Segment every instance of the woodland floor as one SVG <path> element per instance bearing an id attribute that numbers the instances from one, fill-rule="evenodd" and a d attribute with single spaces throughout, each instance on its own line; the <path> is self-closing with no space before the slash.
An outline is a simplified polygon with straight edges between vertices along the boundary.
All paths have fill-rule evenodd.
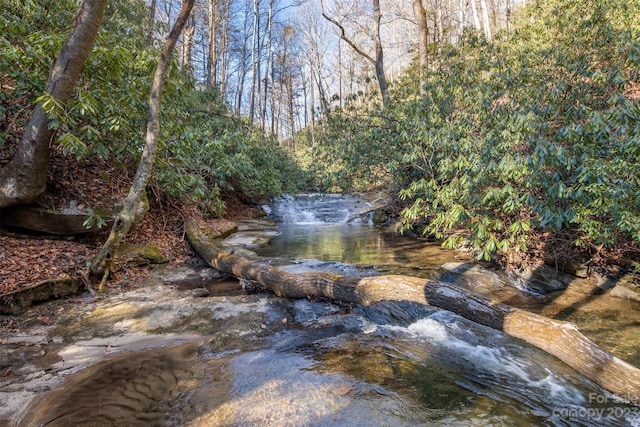
<path id="1" fill-rule="evenodd" d="M 108 236 L 109 227 L 104 227 L 104 231 L 93 234 L 66 237 L 46 236 L 26 233 L 20 230 L 0 229 L 0 295 L 52 278 L 65 277 L 70 271 L 86 269 L 88 259 L 95 255 Z M 66 165 L 58 158 L 52 162 L 47 192 L 41 204 L 48 208 L 64 208 L 70 205 L 85 206 L 112 206 L 116 201 L 124 198 L 128 190 L 132 174 L 124 170 L 102 163 L 74 162 L 73 166 Z M 185 206 L 165 197 L 160 198 L 155 186 L 151 184 L 149 194 L 150 208 L 142 221 L 134 225 L 125 240 L 129 243 L 142 246 L 153 243 L 160 248 L 163 259 L 167 259 L 169 264 L 197 263 L 198 259 L 184 237 L 183 220 L 185 214 L 198 215 L 197 209 L 192 206 Z M 208 219 L 208 225 L 214 230 L 228 229 L 233 220 L 250 217 L 253 209 L 229 194 L 225 199 L 226 213 L 224 218 Z M 128 266 L 116 272 L 115 277 L 107 283 L 107 287 L 124 289 L 142 281 L 150 273 L 145 266 Z"/>

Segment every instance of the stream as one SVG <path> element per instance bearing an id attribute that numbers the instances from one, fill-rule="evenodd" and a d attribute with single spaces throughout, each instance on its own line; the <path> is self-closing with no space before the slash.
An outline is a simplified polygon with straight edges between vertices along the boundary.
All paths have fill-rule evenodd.
<path id="1" fill-rule="evenodd" d="M 407 303 L 384 303 L 363 307 L 312 299 L 289 300 L 250 290 L 233 280 L 212 274 L 208 269 L 187 267 L 182 271 L 159 271 L 146 283 L 125 294 L 95 300 L 86 295 L 60 303 L 60 323 L 32 327 L 26 335 L 4 338 L 2 358 L 16 360 L 14 372 L 22 375 L 0 380 L 0 426 L 138 425 L 201 426 L 539 426 L 640 426 L 640 409 L 614 397 L 555 358 L 523 342 L 443 310 Z M 346 195 L 306 195 L 298 197 L 283 196 L 267 207 L 270 218 L 278 221 L 277 236 L 265 247 L 244 246 L 291 272 L 321 271 L 353 276 L 403 274 L 449 281 L 517 306 L 571 321 L 599 345 L 640 367 L 640 302 L 582 293 L 589 281 L 573 280 L 568 290 L 549 297 L 532 291 L 512 275 L 473 263 L 467 256 L 442 249 L 438 244 L 402 237 L 369 224 L 371 202 Z M 206 285 L 183 286 L 181 277 L 197 275 Z M 239 232 L 229 240 L 247 242 Z"/>

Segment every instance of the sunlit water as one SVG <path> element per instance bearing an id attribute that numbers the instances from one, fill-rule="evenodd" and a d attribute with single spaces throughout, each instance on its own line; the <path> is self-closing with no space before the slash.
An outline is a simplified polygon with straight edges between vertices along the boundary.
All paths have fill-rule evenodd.
<path id="1" fill-rule="evenodd" d="M 620 402 L 553 357 L 518 340 L 445 311 L 407 303 L 384 303 L 369 307 L 346 307 L 323 301 L 304 300 L 290 301 L 263 294 L 211 300 L 205 303 L 212 312 L 211 323 L 217 322 L 204 342 L 119 356 L 72 376 L 64 388 L 42 398 L 26 424 L 60 425 L 325 426 L 406 426 L 439 425 L 458 426 L 601 425 L 640 426 L 640 409 Z M 264 256 L 279 256 L 291 271 L 330 271 L 351 275 L 368 275 L 389 272 L 456 279 L 440 270 L 440 264 L 457 260 L 453 254 L 433 245 L 403 238 L 375 229 L 364 221 L 326 224 L 307 214 L 306 224 L 281 224 L 282 235 L 258 253 Z M 199 331 L 206 319 L 198 318 Z M 236 311 L 228 311 L 231 303 Z"/>

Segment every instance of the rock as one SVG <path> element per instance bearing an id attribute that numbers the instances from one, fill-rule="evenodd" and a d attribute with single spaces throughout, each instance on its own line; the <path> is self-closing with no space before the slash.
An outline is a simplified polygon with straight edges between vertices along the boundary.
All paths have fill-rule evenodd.
<path id="1" fill-rule="evenodd" d="M 263 230 L 261 231 L 256 231 L 238 232 L 225 239 L 225 243 L 232 246 L 237 246 L 249 249 L 254 249 L 266 246 L 274 238 L 282 234 L 277 230 Z"/>
<path id="2" fill-rule="evenodd" d="M 636 274 L 625 274 L 619 279 L 609 293 L 611 296 L 623 299 L 628 299 L 636 301 L 640 301 L 640 277 Z"/>
<path id="3" fill-rule="evenodd" d="M 532 270 L 530 268 L 523 271 L 516 271 L 515 274 L 524 281 L 523 287 L 533 292 L 541 294 L 546 294 L 567 289 L 570 283 L 574 280 L 573 276 L 559 272 L 554 268 L 548 265 L 544 264 Z"/>
<path id="4" fill-rule="evenodd" d="M 207 284 L 224 278 L 226 275 L 210 267 L 200 267 L 182 266 L 180 267 L 172 267 L 169 269 L 156 270 L 155 275 L 161 280 L 163 284 L 185 290 L 200 288 L 204 289 Z"/>
<path id="5" fill-rule="evenodd" d="M 477 264 L 458 262 L 450 262 L 442 265 L 441 268 L 460 277 L 454 282 L 467 289 L 483 294 L 491 293 L 497 290 L 504 289 L 504 285 L 496 273 Z"/>
<path id="6" fill-rule="evenodd" d="M 152 263 L 156 264 L 166 262 L 167 260 L 163 258 L 160 248 L 155 244 L 152 243 L 144 246 L 127 243 L 122 243 L 119 247 L 116 256 L 116 261 L 120 263 L 142 265 Z"/>
<path id="7" fill-rule="evenodd" d="M 237 231 L 241 232 L 250 231 L 261 231 L 267 229 L 276 229 L 278 224 L 274 221 L 261 219 L 255 219 L 253 220 L 245 220 L 237 221 Z"/>
<path id="8" fill-rule="evenodd" d="M 588 267 L 582 264 L 569 260 L 558 257 L 550 256 L 545 256 L 544 261 L 546 264 L 557 269 L 557 270 L 582 278 L 586 278 L 589 276 L 589 272 Z"/>
<path id="9" fill-rule="evenodd" d="M 210 294 L 208 290 L 204 288 L 197 288 L 191 290 L 191 296 L 195 298 L 201 298 L 208 297 Z"/>
<path id="10" fill-rule="evenodd" d="M 632 300 L 640 302 L 640 293 L 631 290 L 625 287 L 621 286 L 614 286 L 609 293 L 610 296 L 618 298 Z"/>
<path id="11" fill-rule="evenodd" d="M 15 315 L 20 314 L 33 305 L 37 303 L 44 302 L 53 299 L 67 297 L 80 294 L 85 290 L 84 284 L 78 278 L 62 277 L 64 278 L 51 279 L 35 284 L 27 286 L 0 296 L 0 314 Z"/>
<path id="12" fill-rule="evenodd" d="M 391 223 L 394 219 L 389 210 L 385 208 L 382 208 L 374 211 L 372 219 L 373 224 L 378 227 L 387 225 Z"/>

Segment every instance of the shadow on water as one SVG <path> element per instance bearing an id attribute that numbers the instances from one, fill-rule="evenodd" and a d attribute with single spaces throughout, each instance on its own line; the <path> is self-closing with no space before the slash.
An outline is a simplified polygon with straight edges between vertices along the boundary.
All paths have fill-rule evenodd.
<path id="1" fill-rule="evenodd" d="M 543 257 L 546 261 L 530 273 L 528 279 L 524 281 L 524 287 L 535 290 L 541 294 L 541 305 L 536 309 L 532 310 L 547 317 L 575 324 L 581 332 L 601 347 L 635 366 L 640 368 L 640 302 L 640 288 L 636 287 L 635 292 L 625 289 L 619 279 L 601 277 L 586 267 L 589 260 L 585 258 L 581 260 L 568 260 L 563 252 L 557 248 L 557 242 L 551 240 L 542 244 Z"/>

